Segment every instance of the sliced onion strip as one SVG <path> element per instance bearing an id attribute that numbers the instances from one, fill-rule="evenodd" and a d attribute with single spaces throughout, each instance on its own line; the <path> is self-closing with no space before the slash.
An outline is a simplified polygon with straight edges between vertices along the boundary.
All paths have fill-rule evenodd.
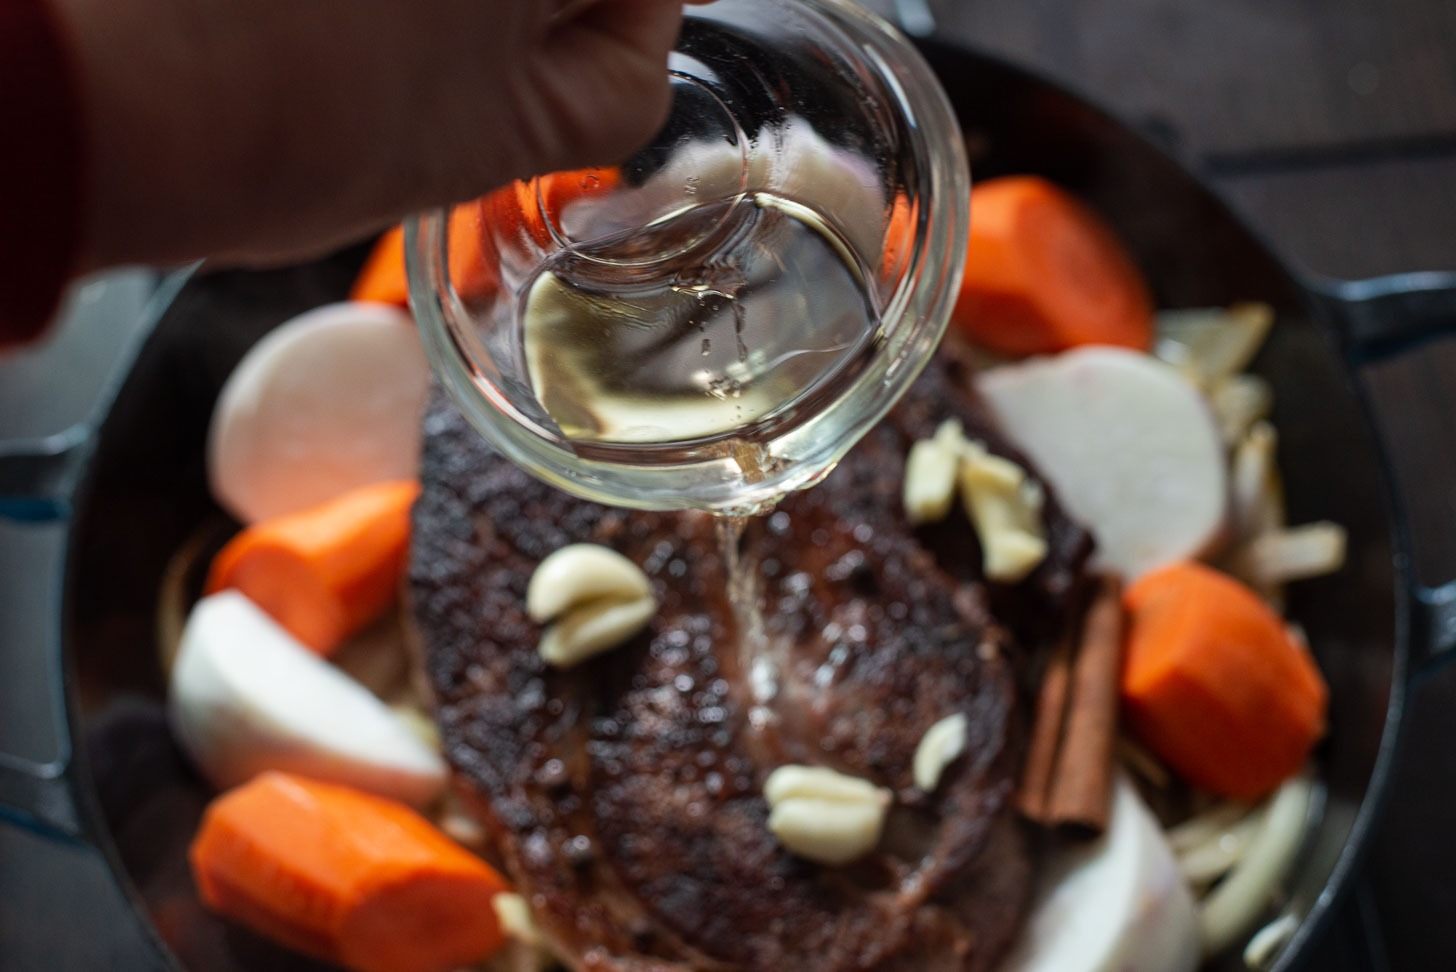
<path id="1" fill-rule="evenodd" d="M 1177 855 L 1178 865 L 1186 880 L 1195 887 L 1204 887 L 1219 879 L 1241 860 L 1262 822 L 1262 814 L 1246 814 L 1211 835 L 1207 840 L 1193 845 Z"/>
<path id="2" fill-rule="evenodd" d="M 1276 467 L 1278 436 L 1274 426 L 1263 420 L 1254 423 L 1234 451 L 1231 472 L 1231 513 L 1234 539 L 1241 544 L 1261 533 L 1284 526 L 1283 498 Z"/>
<path id="3" fill-rule="evenodd" d="M 1244 438 L 1255 422 L 1268 418 L 1273 406 L 1273 392 L 1269 383 L 1258 375 L 1238 374 L 1223 380 L 1209 391 L 1208 399 L 1226 446 L 1234 447 Z"/>
<path id="4" fill-rule="evenodd" d="M 1248 845 L 1242 858 L 1200 903 L 1199 923 L 1204 955 L 1213 955 L 1232 945 L 1250 930 L 1270 901 L 1275 889 L 1291 865 L 1303 838 L 1308 818 L 1312 788 L 1309 776 L 1302 774 L 1284 783 L 1269 800 L 1260 828 Z"/>
<path id="5" fill-rule="evenodd" d="M 1203 388 L 1213 388 L 1220 382 L 1244 370 L 1262 346 L 1274 321 L 1273 309 L 1263 303 L 1240 303 L 1226 309 L 1205 308 L 1162 311 L 1156 317 L 1156 338 L 1154 354 L 1178 368 L 1190 364 L 1196 367 Z"/>
<path id="6" fill-rule="evenodd" d="M 1318 521 L 1295 527 L 1265 532 L 1252 538 L 1235 554 L 1234 565 L 1238 574 L 1248 579 L 1256 587 L 1266 587 L 1325 575 L 1339 570 L 1345 562 L 1346 548 L 1346 531 L 1338 524 L 1327 521 Z"/>

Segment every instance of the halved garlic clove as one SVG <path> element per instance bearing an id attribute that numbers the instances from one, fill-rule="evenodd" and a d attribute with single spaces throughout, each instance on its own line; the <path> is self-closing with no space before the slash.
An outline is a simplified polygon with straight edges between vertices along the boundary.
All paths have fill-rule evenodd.
<path id="1" fill-rule="evenodd" d="M 934 439 L 917 441 L 911 448 L 906 461 L 903 486 L 903 505 L 910 524 L 921 524 L 939 521 L 947 516 L 954 502 L 956 478 L 959 456 L 955 451 L 946 448 Z"/>
<path id="2" fill-rule="evenodd" d="M 915 442 L 907 456 L 903 486 L 903 505 L 910 523 L 917 524 L 939 521 L 948 515 L 955 498 L 958 464 L 967 444 L 961 424 L 957 419 L 947 419 L 940 424 L 932 438 Z"/>

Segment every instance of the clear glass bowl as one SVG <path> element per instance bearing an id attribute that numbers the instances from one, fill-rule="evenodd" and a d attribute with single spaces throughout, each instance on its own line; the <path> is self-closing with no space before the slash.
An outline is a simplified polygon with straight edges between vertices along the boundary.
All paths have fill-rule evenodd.
<path id="1" fill-rule="evenodd" d="M 411 299 L 433 367 L 470 422 L 506 456 L 552 485 L 592 500 L 632 508 L 747 511 L 818 481 L 897 400 L 939 344 L 960 282 L 969 220 L 969 175 L 959 128 L 943 91 L 918 52 L 894 28 L 847 0 L 722 0 L 689 8 L 669 72 L 674 95 L 670 121 L 652 143 L 622 165 L 554 174 L 515 184 L 449 211 L 426 212 L 405 227 Z"/>

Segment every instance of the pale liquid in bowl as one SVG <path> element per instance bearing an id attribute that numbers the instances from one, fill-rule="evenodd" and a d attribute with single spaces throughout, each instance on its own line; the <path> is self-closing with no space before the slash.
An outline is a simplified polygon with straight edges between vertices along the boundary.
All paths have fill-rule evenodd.
<path id="1" fill-rule="evenodd" d="M 579 455 L 646 463 L 719 456 L 737 461 L 747 485 L 795 460 L 773 449 L 775 441 L 808 419 L 828 411 L 871 356 L 882 335 L 870 273 L 830 222 L 810 207 L 766 192 L 687 209 L 620 240 L 558 253 L 524 289 L 519 316 L 528 371 L 535 396 Z M 679 255 L 655 260 L 653 252 L 674 253 L 685 239 L 698 241 Z"/>

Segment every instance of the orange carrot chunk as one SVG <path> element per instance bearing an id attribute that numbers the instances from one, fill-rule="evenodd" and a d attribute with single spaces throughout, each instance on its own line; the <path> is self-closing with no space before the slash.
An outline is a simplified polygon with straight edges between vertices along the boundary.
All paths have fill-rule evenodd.
<path id="1" fill-rule="evenodd" d="M 1129 633 L 1121 684 L 1122 705 L 1130 726 L 1140 740 L 1190 783 L 1229 797 L 1248 800 L 1263 796 L 1298 770 L 1324 731 L 1328 689 L 1309 653 L 1290 636 L 1282 621 L 1254 592 L 1226 575 L 1198 563 L 1180 562 L 1146 574 L 1127 589 L 1124 600 L 1129 616 Z"/>
<path id="2" fill-rule="evenodd" d="M 495 870 L 445 837 L 425 819 L 402 804 L 345 787 L 271 771 L 219 797 L 209 805 L 189 851 L 192 871 L 204 903 L 211 909 L 291 948 L 364 972 L 436 972 L 476 962 L 496 951 L 504 940 L 491 900 L 507 886 Z"/>
<path id="3" fill-rule="evenodd" d="M 408 309 L 408 289 L 404 257 L 403 227 L 396 225 L 380 236 L 372 249 L 354 283 L 349 295 L 351 300 L 392 304 Z"/>
<path id="4" fill-rule="evenodd" d="M 540 192 L 540 204 L 549 212 L 558 212 L 581 198 L 613 191 L 620 184 L 620 171 L 615 166 L 557 172 L 540 177 L 536 183 L 514 183 L 452 208 L 448 223 L 448 260 L 454 289 L 466 302 L 492 296 L 499 287 L 499 256 L 488 236 L 490 231 L 512 232 L 522 228 L 502 224 L 525 220 L 524 229 L 538 246 L 548 246 L 551 241 L 550 231 L 539 218 L 535 193 Z M 409 297 L 402 226 L 395 226 L 381 236 L 369 254 L 351 290 L 350 299 L 386 303 L 408 308 Z"/>
<path id="5" fill-rule="evenodd" d="M 970 231 L 964 278 L 952 317 L 971 340 L 997 352 L 1014 355 L 1052 353 L 1079 345 L 1100 344 L 1147 350 L 1152 341 L 1153 307 L 1148 287 L 1128 252 L 1099 216 L 1065 191 L 1037 176 L 1007 176 L 982 182 L 972 190 Z"/>
<path id="6" fill-rule="evenodd" d="M 500 288 L 500 258 L 489 238 L 488 227 L 485 217 L 490 210 L 490 201 L 508 190 L 497 190 L 478 199 L 454 207 L 449 216 L 447 234 L 447 258 L 452 285 L 461 299 L 467 303 L 492 297 Z"/>
<path id="7" fill-rule="evenodd" d="M 488 263 L 482 248 L 482 232 L 478 215 L 482 210 L 482 199 L 459 205 L 452 211 L 449 222 L 449 261 L 454 287 L 463 298 L 470 299 L 491 296 L 499 286 L 496 268 Z M 409 293 L 405 258 L 403 226 L 395 226 L 381 235 L 367 258 L 350 292 L 349 299 L 390 304 L 409 309 Z"/>
<path id="8" fill-rule="evenodd" d="M 418 482 L 410 480 L 378 483 L 357 488 L 317 506 L 251 525 L 239 533 L 213 558 L 205 593 L 236 587 L 309 648 L 326 657 L 346 639 L 378 618 L 395 601 L 407 558 L 411 506 L 418 493 Z"/>
<path id="9" fill-rule="evenodd" d="M 596 196 L 606 196 L 618 189 L 621 182 L 621 171 L 615 167 L 592 167 L 583 169 L 559 171 L 539 178 L 539 190 L 543 210 L 548 213 L 560 213 L 573 203 Z"/>

